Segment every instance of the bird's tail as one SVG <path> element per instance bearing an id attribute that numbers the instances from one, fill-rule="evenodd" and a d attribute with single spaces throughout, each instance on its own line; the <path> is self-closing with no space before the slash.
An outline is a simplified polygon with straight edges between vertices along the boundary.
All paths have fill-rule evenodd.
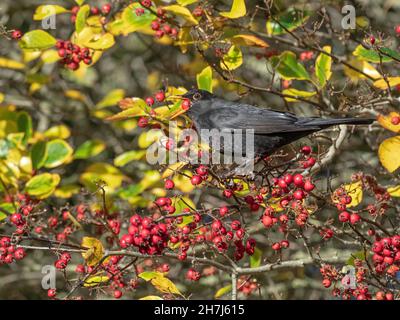
<path id="1" fill-rule="evenodd" d="M 365 125 L 373 123 L 376 120 L 373 118 L 345 118 L 325 119 L 317 118 L 313 119 L 308 118 L 307 120 L 304 120 L 303 124 L 306 125 L 322 127 L 329 127 L 335 125 L 347 124 L 350 125 Z"/>

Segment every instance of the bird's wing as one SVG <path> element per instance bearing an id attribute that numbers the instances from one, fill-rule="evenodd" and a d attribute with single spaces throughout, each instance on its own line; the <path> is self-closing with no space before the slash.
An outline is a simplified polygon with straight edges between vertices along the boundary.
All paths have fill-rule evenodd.
<path id="1" fill-rule="evenodd" d="M 296 125 L 296 123 L 299 119 L 293 114 L 276 111 L 260 108 L 245 104 L 238 104 L 233 102 L 225 101 L 223 103 L 219 102 L 218 105 L 209 106 L 211 107 L 205 112 L 197 116 L 197 121 L 201 128 L 214 129 L 254 129 L 255 134 L 263 135 L 286 132 L 296 132 L 317 130 L 321 128 L 317 126 L 308 126 Z"/>

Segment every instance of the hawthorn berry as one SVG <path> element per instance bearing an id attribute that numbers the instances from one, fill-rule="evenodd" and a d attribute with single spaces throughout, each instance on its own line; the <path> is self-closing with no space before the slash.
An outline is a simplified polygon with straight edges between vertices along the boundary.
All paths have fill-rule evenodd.
<path id="1" fill-rule="evenodd" d="M 105 15 L 109 14 L 111 11 L 112 7 L 110 3 L 108 3 L 104 4 L 101 8 L 101 12 Z"/>
<path id="2" fill-rule="evenodd" d="M 346 212 L 348 211 L 344 211 L 340 213 L 339 216 L 339 221 L 344 222 L 348 222 L 350 218 L 350 213 Z"/>
<path id="3" fill-rule="evenodd" d="M 271 247 L 272 247 L 273 250 L 278 251 L 281 249 L 281 244 L 278 242 L 274 242 L 276 243 L 273 243 Z"/>
<path id="4" fill-rule="evenodd" d="M 17 40 L 21 39 L 23 34 L 22 33 L 20 30 L 16 29 L 17 30 L 13 30 L 11 34 L 12 39 Z"/>
<path id="5" fill-rule="evenodd" d="M 193 175 L 191 179 L 191 184 L 195 186 L 196 185 L 197 185 L 201 184 L 202 180 L 201 176 L 199 175 Z"/>
<path id="6" fill-rule="evenodd" d="M 54 298 L 56 295 L 56 289 L 48 289 L 47 294 L 48 297 L 50 298 Z"/>
<path id="7" fill-rule="evenodd" d="M 396 126 L 400 124 L 400 116 L 393 116 L 391 119 L 391 123 L 394 125 L 396 125 Z"/>
<path id="8" fill-rule="evenodd" d="M 190 108 L 191 104 L 190 100 L 188 99 L 184 99 L 182 102 L 181 106 L 183 110 L 187 111 Z M 174 29 L 171 30 L 172 33 L 172 30 L 176 30 Z"/>
<path id="9" fill-rule="evenodd" d="M 169 179 L 165 181 L 165 189 L 169 189 L 167 190 L 173 189 L 175 185 L 173 181 Z"/>
<path id="10" fill-rule="evenodd" d="M 293 176 L 293 183 L 298 187 L 303 187 L 304 183 L 304 180 L 302 175 L 301 174 L 297 174 Z"/>
<path id="11" fill-rule="evenodd" d="M 361 218 L 358 214 L 354 213 L 353 212 L 350 216 L 350 222 L 351 224 L 355 224 L 359 222 Z"/>
<path id="12" fill-rule="evenodd" d="M 113 294 L 115 299 L 119 299 L 121 298 L 123 294 L 122 291 L 118 290 L 115 290 Z"/>

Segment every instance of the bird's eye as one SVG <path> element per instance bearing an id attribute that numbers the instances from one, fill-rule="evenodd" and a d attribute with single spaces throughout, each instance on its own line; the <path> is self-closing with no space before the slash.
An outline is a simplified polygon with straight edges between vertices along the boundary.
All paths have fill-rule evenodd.
<path id="1" fill-rule="evenodd" d="M 201 99 L 201 94 L 199 93 L 195 93 L 193 96 L 193 100 L 197 100 Z"/>

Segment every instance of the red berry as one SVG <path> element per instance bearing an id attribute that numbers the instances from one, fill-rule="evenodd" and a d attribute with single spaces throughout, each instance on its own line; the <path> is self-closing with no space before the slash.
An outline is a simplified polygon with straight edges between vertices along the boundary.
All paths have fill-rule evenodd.
<path id="1" fill-rule="evenodd" d="M 231 198 L 233 195 L 233 191 L 228 189 L 225 189 L 223 192 L 224 197 L 229 198 Z"/>
<path id="2" fill-rule="evenodd" d="M 371 35 L 369 39 L 369 40 L 372 45 L 375 44 L 376 39 L 375 38 L 375 37 Z"/>
<path id="3" fill-rule="evenodd" d="M 19 30 L 14 30 L 11 35 L 12 39 L 17 40 L 21 39 L 22 35 L 22 32 Z"/>
<path id="4" fill-rule="evenodd" d="M 184 99 L 182 102 L 182 106 L 181 104 L 182 109 L 186 111 L 190 108 L 191 104 L 190 100 L 188 99 Z"/>
<path id="5" fill-rule="evenodd" d="M 169 189 L 167 190 L 173 189 L 175 185 L 173 181 L 168 179 L 168 180 L 165 181 L 165 189 Z"/>
<path id="6" fill-rule="evenodd" d="M 289 246 L 289 241 L 287 240 L 282 240 L 281 243 L 281 247 L 284 248 L 288 248 Z"/>
<path id="7" fill-rule="evenodd" d="M 301 149 L 301 153 L 306 154 L 304 155 L 309 155 L 311 152 L 312 151 L 310 146 L 303 146 Z"/>
<path id="8" fill-rule="evenodd" d="M 207 175 L 208 171 L 206 166 L 202 165 L 201 165 L 196 169 L 196 173 L 200 175 L 200 176 L 204 176 Z"/>
<path id="9" fill-rule="evenodd" d="M 160 29 L 160 24 L 156 21 L 152 21 L 151 26 L 152 30 L 156 31 Z"/>
<path id="10" fill-rule="evenodd" d="M 50 298 L 54 298 L 56 295 L 56 290 L 54 289 L 49 289 L 47 293 L 47 296 Z"/>
<path id="11" fill-rule="evenodd" d="M 221 217 L 226 216 L 224 215 L 228 214 L 229 210 L 228 207 L 224 206 L 225 207 L 222 207 L 219 209 L 219 213 Z"/>
<path id="12" fill-rule="evenodd" d="M 296 174 L 295 176 L 294 174 L 293 180 L 294 184 L 298 187 L 303 187 L 304 182 L 303 180 L 303 176 L 300 174 Z"/>
<path id="13" fill-rule="evenodd" d="M 360 217 L 358 214 L 354 213 L 353 212 L 350 216 L 350 222 L 351 224 L 355 224 L 359 222 L 361 218 Z"/>
<path id="14" fill-rule="evenodd" d="M 156 93 L 155 97 L 157 101 L 161 102 L 164 101 L 165 97 L 165 93 L 163 91 L 159 91 L 161 92 Z"/>
<path id="15" fill-rule="evenodd" d="M 272 249 L 276 251 L 279 251 L 281 248 L 281 244 L 278 242 L 276 242 L 272 244 Z"/>
<path id="16" fill-rule="evenodd" d="M 118 290 L 115 290 L 114 293 L 114 298 L 117 299 L 121 298 L 122 296 L 122 291 Z"/>
<path id="17" fill-rule="evenodd" d="M 265 227 L 271 227 L 274 223 L 272 217 L 264 215 L 262 218 L 262 223 L 263 223 Z"/>
<path id="18" fill-rule="evenodd" d="M 147 97 L 145 100 L 145 101 L 148 106 L 152 106 L 154 103 L 154 99 L 151 97 Z"/>
<path id="19" fill-rule="evenodd" d="M 235 220 L 231 222 L 231 226 L 232 230 L 239 230 L 241 226 L 241 222 L 239 220 Z"/>
<path id="20" fill-rule="evenodd" d="M 149 121 L 147 117 L 140 117 L 138 121 L 138 126 L 142 128 L 145 128 L 148 124 Z"/>
<path id="21" fill-rule="evenodd" d="M 26 255 L 26 254 L 23 248 L 17 248 L 14 253 L 14 258 L 17 260 L 22 260 Z"/>
<path id="22" fill-rule="evenodd" d="M 330 280 L 326 278 L 322 281 L 322 283 L 325 288 L 329 288 L 331 285 L 331 280 Z"/>
<path id="23" fill-rule="evenodd" d="M 400 116 L 395 116 L 391 118 L 391 123 L 394 125 L 399 125 L 400 123 Z"/>
<path id="24" fill-rule="evenodd" d="M 101 10 L 104 15 L 108 15 L 106 14 L 110 13 L 112 7 L 111 4 L 107 3 L 108 4 L 104 4 L 101 9 Z"/>
<path id="25" fill-rule="evenodd" d="M 192 186 L 193 185 L 197 185 L 201 184 L 202 180 L 201 176 L 197 175 L 194 175 L 191 179 Z"/>
<path id="26" fill-rule="evenodd" d="M 344 211 L 340 213 L 339 216 L 339 221 L 344 222 L 348 222 L 350 218 L 350 214 L 346 211 Z"/>
<path id="27" fill-rule="evenodd" d="M 296 200 L 300 200 L 304 199 L 305 195 L 304 191 L 300 189 L 296 190 L 293 194 L 293 196 Z"/>
<path id="28" fill-rule="evenodd" d="M 315 187 L 315 186 L 311 181 L 307 180 L 304 184 L 304 186 L 303 187 L 306 192 L 311 192 Z"/>

